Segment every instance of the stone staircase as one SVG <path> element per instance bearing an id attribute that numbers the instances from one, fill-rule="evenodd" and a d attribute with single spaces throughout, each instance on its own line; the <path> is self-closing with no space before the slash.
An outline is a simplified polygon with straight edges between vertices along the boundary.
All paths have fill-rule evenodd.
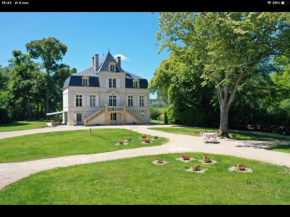
<path id="1" fill-rule="evenodd" d="M 126 112 L 131 116 L 142 123 L 143 119 L 142 116 L 141 116 L 132 110 L 127 107 L 126 108 Z"/>
<path id="2" fill-rule="evenodd" d="M 86 125 L 90 125 L 90 122 L 94 120 L 101 115 L 105 113 L 105 108 L 103 108 L 99 110 L 90 116 L 84 119 L 84 123 L 85 127 Z"/>

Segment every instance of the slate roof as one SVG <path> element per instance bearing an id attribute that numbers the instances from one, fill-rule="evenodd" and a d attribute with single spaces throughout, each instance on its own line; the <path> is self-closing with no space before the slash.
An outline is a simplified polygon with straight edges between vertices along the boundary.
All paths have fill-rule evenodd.
<path id="1" fill-rule="evenodd" d="M 102 71 L 108 71 L 108 66 L 110 62 L 112 62 L 116 63 L 116 71 L 114 72 L 124 72 L 124 71 L 117 63 L 115 59 L 111 54 L 109 51 L 105 56 L 103 56 L 99 64 L 99 69 L 98 67 L 97 72 Z"/>
<path id="2" fill-rule="evenodd" d="M 110 53 L 109 51 L 105 56 L 103 56 L 99 64 L 97 71 L 95 71 L 93 66 L 90 67 L 84 70 L 71 75 L 70 77 L 65 80 L 63 88 L 65 88 L 69 86 L 83 86 L 82 83 L 82 77 L 84 76 L 88 76 L 89 78 L 89 86 L 92 87 L 99 87 L 99 79 L 98 74 L 95 73 L 97 72 L 104 71 L 108 71 L 108 68 L 109 62 L 113 62 L 117 63 L 116 61 Z M 125 78 L 125 87 L 128 88 L 133 88 L 133 80 L 135 79 L 139 79 L 140 88 L 145 88 L 146 90 L 148 86 L 148 82 L 147 79 L 141 77 L 129 72 L 125 71 L 117 64 L 116 65 L 116 72 L 124 72 L 126 73 Z"/>

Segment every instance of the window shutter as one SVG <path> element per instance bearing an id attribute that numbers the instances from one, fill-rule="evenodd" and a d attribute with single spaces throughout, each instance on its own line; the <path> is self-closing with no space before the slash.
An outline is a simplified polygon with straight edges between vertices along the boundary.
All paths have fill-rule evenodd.
<path id="1" fill-rule="evenodd" d="M 90 106 L 90 95 L 87 95 L 86 97 L 87 99 L 87 101 L 86 104 L 87 102 L 86 106 Z"/>
<path id="2" fill-rule="evenodd" d="M 128 101 L 128 96 L 126 96 L 126 106 L 129 106 Z"/>
<path id="3" fill-rule="evenodd" d="M 106 78 L 106 86 L 108 89 L 109 85 L 109 78 Z"/>
<path id="4" fill-rule="evenodd" d="M 77 113 L 74 113 L 74 120 L 77 121 Z"/>
<path id="5" fill-rule="evenodd" d="M 104 97 L 106 98 L 106 101 L 105 101 L 108 106 L 109 106 L 109 96 Z"/>
<path id="6" fill-rule="evenodd" d="M 98 108 L 99 104 L 99 95 L 96 95 L 95 98 L 95 106 L 97 106 Z"/>
<path id="7" fill-rule="evenodd" d="M 138 98 L 138 96 L 133 96 L 133 106 L 138 106 L 138 103 L 137 105 L 138 102 L 137 103 Z"/>
<path id="8" fill-rule="evenodd" d="M 76 95 L 73 95 L 73 106 L 76 106 Z"/>
<path id="9" fill-rule="evenodd" d="M 147 96 L 144 96 L 144 106 L 147 106 Z"/>
<path id="10" fill-rule="evenodd" d="M 120 96 L 116 96 L 116 106 L 121 106 L 120 101 Z"/>
<path id="11" fill-rule="evenodd" d="M 119 88 L 120 88 L 120 80 L 121 79 L 117 78 L 116 83 L 116 87 Z"/>

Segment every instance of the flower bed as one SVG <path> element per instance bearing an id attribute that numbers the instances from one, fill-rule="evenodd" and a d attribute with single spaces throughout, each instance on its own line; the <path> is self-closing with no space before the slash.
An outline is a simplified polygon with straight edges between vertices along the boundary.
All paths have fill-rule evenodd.
<path id="1" fill-rule="evenodd" d="M 168 163 L 161 158 L 156 158 L 155 161 L 151 162 L 155 165 L 164 165 Z"/>
<path id="2" fill-rule="evenodd" d="M 203 159 L 198 161 L 204 164 L 214 164 L 218 162 L 216 161 L 211 159 L 209 156 L 205 155 Z"/>
<path id="3" fill-rule="evenodd" d="M 247 173 L 251 173 L 253 172 L 252 169 L 247 167 L 243 164 L 236 164 L 236 165 L 229 168 L 229 172 L 236 172 Z"/>
<path id="4" fill-rule="evenodd" d="M 200 165 L 196 165 L 194 166 L 193 166 L 185 170 L 186 172 L 190 172 L 203 173 L 205 172 L 205 169 L 201 169 L 201 166 Z"/>
<path id="5" fill-rule="evenodd" d="M 182 155 L 182 157 L 181 158 L 177 158 L 175 159 L 186 163 L 191 161 L 196 160 L 194 158 L 190 158 L 189 156 Z"/>
<path id="6" fill-rule="evenodd" d="M 120 141 L 115 145 L 127 145 L 129 144 L 122 141 Z"/>

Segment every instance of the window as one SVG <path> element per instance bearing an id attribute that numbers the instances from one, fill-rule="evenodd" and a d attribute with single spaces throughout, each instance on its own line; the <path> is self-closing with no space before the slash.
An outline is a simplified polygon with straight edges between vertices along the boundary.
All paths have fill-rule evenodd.
<path id="1" fill-rule="evenodd" d="M 139 88 L 139 80 L 133 80 L 133 87 L 135 88 Z"/>
<path id="2" fill-rule="evenodd" d="M 90 95 L 90 106 L 93 107 L 95 106 L 95 95 Z"/>
<path id="3" fill-rule="evenodd" d="M 89 84 L 89 78 L 82 78 L 82 85 L 84 86 L 88 86 Z"/>
<path id="4" fill-rule="evenodd" d="M 128 96 L 128 106 L 133 106 L 133 96 Z"/>
<path id="5" fill-rule="evenodd" d="M 140 96 L 139 100 L 139 104 L 140 106 L 144 106 L 144 96 Z"/>
<path id="6" fill-rule="evenodd" d="M 113 64 L 109 65 L 110 72 L 111 71 L 115 71 L 115 65 L 111 65 Z"/>
<path id="7" fill-rule="evenodd" d="M 82 114 L 81 113 L 77 113 L 77 122 L 81 122 L 82 120 Z"/>
<path id="8" fill-rule="evenodd" d="M 115 113 L 111 113 L 111 121 L 116 121 L 117 119 L 117 114 Z"/>
<path id="9" fill-rule="evenodd" d="M 109 106 L 116 106 L 116 96 L 109 96 Z"/>
<path id="10" fill-rule="evenodd" d="M 109 88 L 116 88 L 116 79 L 109 78 Z"/>
<path id="11" fill-rule="evenodd" d="M 81 107 L 82 105 L 82 95 L 76 95 L 76 105 L 77 107 Z"/>

